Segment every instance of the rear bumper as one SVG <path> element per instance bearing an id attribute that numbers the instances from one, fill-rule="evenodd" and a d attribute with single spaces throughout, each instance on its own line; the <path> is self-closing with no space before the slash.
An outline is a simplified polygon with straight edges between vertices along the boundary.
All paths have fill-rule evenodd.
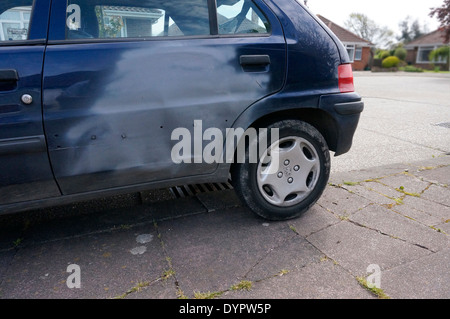
<path id="1" fill-rule="evenodd" d="M 360 95 L 356 93 L 343 93 L 339 94 L 334 94 L 321 96 L 319 104 L 319 107 L 331 115 L 335 122 L 335 156 L 338 156 L 347 153 L 351 148 L 353 141 L 353 137 L 359 122 L 361 112 L 364 110 L 364 103 L 362 100 Z"/>

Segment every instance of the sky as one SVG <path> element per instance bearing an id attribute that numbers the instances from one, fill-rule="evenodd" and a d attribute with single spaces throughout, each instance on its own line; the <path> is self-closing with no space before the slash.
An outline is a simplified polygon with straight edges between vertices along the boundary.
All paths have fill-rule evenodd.
<path id="1" fill-rule="evenodd" d="M 351 13 L 363 13 L 373 20 L 379 25 L 388 27 L 398 35 L 399 33 L 399 23 L 409 15 L 413 21 L 417 19 L 421 26 L 426 25 L 429 32 L 433 31 L 439 27 L 439 23 L 436 18 L 429 18 L 430 7 L 441 7 L 445 0 L 352 0 L 308 0 L 308 7 L 313 13 L 321 15 L 339 25 L 345 27 L 344 23 L 348 18 Z M 302 2 L 305 0 L 297 0 Z"/>

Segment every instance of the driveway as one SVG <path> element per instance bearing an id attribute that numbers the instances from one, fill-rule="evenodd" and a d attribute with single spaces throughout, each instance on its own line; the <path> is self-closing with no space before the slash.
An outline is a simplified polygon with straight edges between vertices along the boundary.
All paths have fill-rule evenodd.
<path id="1" fill-rule="evenodd" d="M 210 184 L 200 192 L 188 188 L 176 194 L 173 189 L 144 192 L 9 216 L 0 217 L 0 298 L 139 298 L 162 299 L 192 298 L 240 299 L 273 299 L 334 298 L 417 298 L 450 299 L 450 158 L 449 153 L 450 91 L 450 76 L 357 73 L 355 79 L 357 88 L 364 98 L 366 107 L 350 153 L 334 159 L 330 182 L 319 202 L 299 219 L 285 222 L 268 222 L 257 217 L 241 204 L 228 184 Z M 186 302 L 179 300 L 179 306 L 165 308 L 166 312 L 178 313 Z M 376 285 L 379 290 L 368 290 L 367 283 Z M 220 306 L 215 312 L 226 312 Z"/>

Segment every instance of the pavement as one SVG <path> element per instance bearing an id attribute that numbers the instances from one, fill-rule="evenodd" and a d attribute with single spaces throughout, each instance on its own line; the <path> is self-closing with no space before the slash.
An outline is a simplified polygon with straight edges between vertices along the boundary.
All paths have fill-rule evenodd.
<path id="1" fill-rule="evenodd" d="M 450 107 L 449 74 L 423 74 L 355 72 L 355 84 L 366 105 L 350 152 L 332 159 L 332 169 L 329 183 L 323 195 L 311 209 L 298 219 L 282 222 L 269 222 L 258 217 L 240 203 L 229 183 L 194 185 L 129 194 L 7 216 L 0 216 L 0 299 L 55 299 L 183 299 L 215 298 L 220 300 L 237 299 L 373 299 L 380 298 L 403 299 L 450 299 Z M 368 289 L 371 284 L 380 289 Z"/>
<path id="2" fill-rule="evenodd" d="M 233 190 L 226 185 L 209 185 L 217 189 L 191 190 L 180 196 L 167 189 L 152 191 L 106 199 L 96 212 L 90 203 L 80 203 L 50 210 L 2 217 L 0 224 L 0 297 L 4 299 L 24 298 L 35 299 L 57 298 L 192 299 L 214 298 L 219 299 L 374 299 L 382 297 L 396 299 L 450 299 L 450 156 L 442 155 L 425 161 L 395 164 L 332 174 L 326 190 L 316 205 L 298 219 L 281 222 L 269 222 L 256 216 L 240 203 Z M 381 289 L 372 292 L 360 279 L 365 279 Z"/>

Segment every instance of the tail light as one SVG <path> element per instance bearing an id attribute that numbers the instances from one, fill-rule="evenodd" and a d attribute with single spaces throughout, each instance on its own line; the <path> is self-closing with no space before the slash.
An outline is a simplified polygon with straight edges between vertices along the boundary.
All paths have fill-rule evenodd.
<path id="1" fill-rule="evenodd" d="M 351 64 L 341 64 L 343 65 L 339 65 L 338 70 L 339 88 L 341 93 L 354 92 L 354 86 L 353 73 Z"/>

